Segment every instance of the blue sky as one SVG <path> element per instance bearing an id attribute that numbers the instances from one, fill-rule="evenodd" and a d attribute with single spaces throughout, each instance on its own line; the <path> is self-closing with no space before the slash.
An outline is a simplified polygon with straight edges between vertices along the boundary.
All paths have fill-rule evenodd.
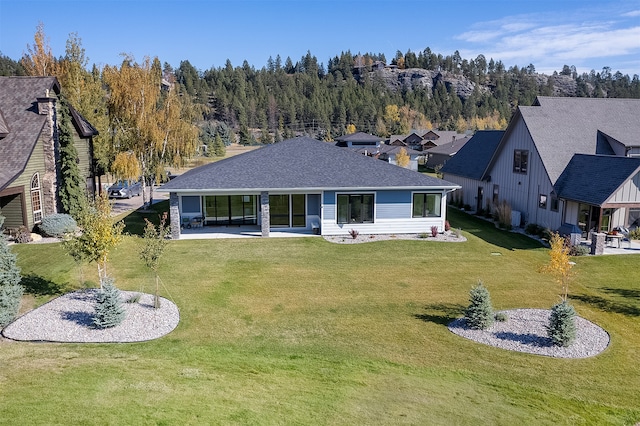
<path id="1" fill-rule="evenodd" d="M 286 0 L 282 1 L 260 0 L 88 0 L 80 1 L 50 0 L 0 0 L 0 53 L 18 60 L 33 42 L 38 23 L 42 22 L 54 56 L 63 56 L 69 33 L 77 33 L 91 64 L 118 65 L 126 52 L 141 62 L 145 56 L 155 57 L 176 67 L 185 59 L 200 70 L 223 66 L 228 58 L 235 67 L 246 61 L 257 69 L 265 66 L 269 57 L 291 58 L 294 63 L 309 51 L 323 64 L 343 51 L 384 53 L 389 63 L 398 50 L 419 52 L 429 46 L 433 52 L 449 55 L 458 50 L 463 58 L 471 59 L 480 54 L 502 61 L 507 67 L 534 64 L 538 72 L 560 71 L 564 65 L 575 65 L 579 72 L 599 71 L 605 66 L 628 75 L 640 74 L 640 0 L 446 0 Z"/>

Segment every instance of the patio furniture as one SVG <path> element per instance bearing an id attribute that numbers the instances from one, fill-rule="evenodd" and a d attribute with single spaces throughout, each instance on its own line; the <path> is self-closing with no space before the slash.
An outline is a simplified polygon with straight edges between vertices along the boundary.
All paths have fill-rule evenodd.
<path id="1" fill-rule="evenodd" d="M 203 227 L 204 218 L 200 216 L 195 217 L 191 218 L 190 222 L 189 227 L 194 228 L 199 228 Z"/>
<path id="2" fill-rule="evenodd" d="M 616 243 L 616 247 L 620 249 L 620 243 L 624 237 L 624 235 L 622 234 L 607 234 L 606 237 L 606 243 L 609 243 L 609 245 L 613 246 L 613 241 L 617 242 Z"/>

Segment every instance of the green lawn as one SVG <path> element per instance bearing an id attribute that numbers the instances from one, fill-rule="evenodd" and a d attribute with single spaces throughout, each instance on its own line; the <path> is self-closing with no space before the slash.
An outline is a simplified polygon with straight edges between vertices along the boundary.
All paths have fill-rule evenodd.
<path id="1" fill-rule="evenodd" d="M 131 344 L 47 344 L 0 341 L 0 424 L 443 424 L 634 424 L 640 421 L 640 269 L 635 255 L 576 258 L 576 276 L 570 287 L 571 300 L 579 314 L 605 328 L 611 334 L 611 346 L 599 356 L 579 360 L 557 359 L 506 351 L 468 341 L 449 332 L 445 324 L 462 314 L 472 286 L 481 278 L 490 291 L 495 308 L 548 308 L 557 301 L 560 288 L 537 269 L 548 260 L 547 250 L 526 237 L 496 230 L 490 224 L 454 210 L 449 213 L 452 226 L 463 230 L 468 242 L 387 241 L 355 245 L 333 244 L 318 238 L 171 241 L 159 274 L 166 286 L 162 294 L 180 306 L 181 321 L 175 332 L 155 341 Z M 78 269 L 58 245 L 14 245 L 22 269 L 40 304 L 53 294 L 78 287 Z M 129 237 L 113 254 L 110 267 L 121 289 L 152 291 L 152 279 L 136 256 L 138 237 Z M 85 271 L 95 283 L 93 266 Z"/>

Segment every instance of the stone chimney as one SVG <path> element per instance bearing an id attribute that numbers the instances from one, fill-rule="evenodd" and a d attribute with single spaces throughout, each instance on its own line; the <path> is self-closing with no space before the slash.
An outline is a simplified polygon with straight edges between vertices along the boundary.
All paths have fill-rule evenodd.
<path id="1" fill-rule="evenodd" d="M 56 193 L 57 183 L 57 168 L 56 161 L 59 151 L 56 104 L 57 98 L 50 96 L 50 90 L 47 89 L 44 97 L 37 98 L 38 114 L 47 116 L 47 119 L 42 129 L 41 138 L 43 143 L 45 170 L 44 174 L 41 178 L 41 184 L 43 208 L 43 216 L 57 213 L 58 210 Z"/>

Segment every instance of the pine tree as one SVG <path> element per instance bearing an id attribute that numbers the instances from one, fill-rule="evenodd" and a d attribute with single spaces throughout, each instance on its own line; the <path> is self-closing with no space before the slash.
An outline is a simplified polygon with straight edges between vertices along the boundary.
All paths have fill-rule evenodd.
<path id="1" fill-rule="evenodd" d="M 60 152 L 60 165 L 61 181 L 59 187 L 59 194 L 63 211 L 71 215 L 74 219 L 78 220 L 83 210 L 86 206 L 86 199 L 87 199 L 84 180 L 81 175 L 78 165 L 78 154 L 74 144 L 74 140 L 72 130 L 69 110 L 65 102 L 61 102 L 59 110 L 60 118 L 59 132 Z"/>
<path id="2" fill-rule="evenodd" d="M 564 299 L 562 302 L 557 304 L 552 308 L 549 321 L 547 328 L 548 335 L 554 345 L 566 347 L 572 344 L 576 338 L 576 328 L 575 321 L 576 313 L 573 307 Z"/>
<path id="3" fill-rule="evenodd" d="M 114 327 L 122 323 L 126 316 L 126 312 L 120 297 L 120 292 L 114 284 L 114 279 L 111 277 L 106 277 L 101 281 L 102 287 L 97 296 L 95 304 L 95 313 L 93 319 L 93 323 L 96 328 L 109 328 Z"/>
<path id="4" fill-rule="evenodd" d="M 4 236 L 0 234 L 0 328 L 4 327 L 14 319 L 18 312 L 22 295 L 24 290 L 20 283 L 21 279 L 20 270 L 16 263 L 16 256 L 10 249 Z"/>
<path id="5" fill-rule="evenodd" d="M 479 280 L 477 285 L 470 291 L 470 304 L 466 310 L 465 315 L 467 325 L 471 328 L 484 330 L 492 325 L 494 321 L 494 315 L 489 292 L 483 285 L 482 281 Z"/>

